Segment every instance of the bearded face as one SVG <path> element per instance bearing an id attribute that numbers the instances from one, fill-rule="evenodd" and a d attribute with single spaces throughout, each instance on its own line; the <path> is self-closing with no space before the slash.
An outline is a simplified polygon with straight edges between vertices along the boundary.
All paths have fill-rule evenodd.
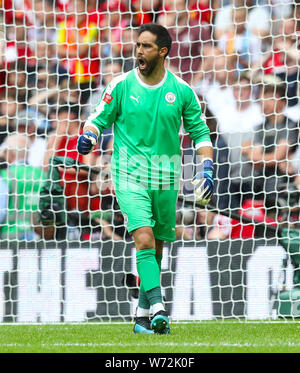
<path id="1" fill-rule="evenodd" d="M 139 35 L 136 45 L 136 55 L 138 67 L 140 73 L 145 76 L 151 75 L 151 74 L 157 65 L 159 61 L 160 57 L 159 52 L 159 48 L 155 42 L 156 36 L 149 32 L 145 31 Z"/>

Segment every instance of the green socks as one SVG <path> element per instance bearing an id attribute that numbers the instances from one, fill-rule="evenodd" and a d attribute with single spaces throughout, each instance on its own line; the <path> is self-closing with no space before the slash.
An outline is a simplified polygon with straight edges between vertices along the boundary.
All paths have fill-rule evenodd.
<path id="1" fill-rule="evenodd" d="M 155 249 L 144 249 L 137 251 L 136 256 L 137 265 L 137 269 L 144 291 L 148 291 L 156 287 L 160 287 L 160 271 L 155 257 L 155 253 L 156 253 Z"/>
<path id="2" fill-rule="evenodd" d="M 162 299 L 161 288 L 159 287 L 157 287 L 152 289 L 148 291 L 147 290 L 147 295 L 150 305 L 154 306 L 152 305 L 159 303 L 161 304 L 162 303 Z"/>
<path id="3" fill-rule="evenodd" d="M 136 252 L 137 268 L 140 278 L 141 284 L 140 282 L 139 300 L 138 307 L 144 309 L 150 309 L 150 304 L 161 303 L 162 299 L 160 285 L 160 276 L 162 256 L 155 256 L 155 249 L 143 249 Z"/>

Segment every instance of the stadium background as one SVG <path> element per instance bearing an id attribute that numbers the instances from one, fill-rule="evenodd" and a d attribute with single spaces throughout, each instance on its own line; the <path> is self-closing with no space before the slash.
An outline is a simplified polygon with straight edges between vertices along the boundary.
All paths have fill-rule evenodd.
<path id="1" fill-rule="evenodd" d="M 207 122 L 211 130 L 214 147 L 216 190 L 213 202 L 220 214 L 197 208 L 189 203 L 178 202 L 176 242 L 165 247 L 162 268 L 162 280 L 165 304 L 172 320 L 209 320 L 219 318 L 273 319 L 299 316 L 299 267 L 297 232 L 294 247 L 288 244 L 278 227 L 297 229 L 299 220 L 299 159 L 298 47 L 300 8 L 297 2 L 275 0 L 245 1 L 176 0 L 120 1 L 40 0 L 24 1 L 1 0 L 0 88 L 0 221 L 1 225 L 0 264 L 0 317 L 1 321 L 26 322 L 95 321 L 131 320 L 135 311 L 137 286 L 133 243 L 126 231 L 110 182 L 109 167 L 114 135 L 110 129 L 102 137 L 99 145 L 89 157 L 78 156 L 76 149 L 77 138 L 86 119 L 100 99 L 103 88 L 113 76 L 134 68 L 134 45 L 137 29 L 142 23 L 155 22 L 168 26 L 174 42 L 167 64 L 168 68 L 192 85 L 200 99 Z M 180 133 L 183 154 L 182 195 L 191 201 L 192 190 L 190 182 L 195 168 L 193 145 L 182 129 Z M 261 144 L 262 156 L 273 154 L 274 148 L 284 145 L 284 154 L 274 160 L 260 160 L 255 145 Z M 221 212 L 230 210 L 253 219 L 251 224 L 223 216 Z M 16 171 L 16 162 L 22 165 L 25 158 L 31 172 Z M 262 225 L 261 221 L 278 228 L 273 231 Z"/>

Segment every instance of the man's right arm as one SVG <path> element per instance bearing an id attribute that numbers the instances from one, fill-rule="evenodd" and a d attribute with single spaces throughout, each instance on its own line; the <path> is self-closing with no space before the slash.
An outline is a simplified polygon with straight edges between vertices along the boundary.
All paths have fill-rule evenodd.
<path id="1" fill-rule="evenodd" d="M 103 93 L 100 102 L 96 107 L 94 112 L 90 115 L 85 124 L 83 130 L 83 134 L 78 138 L 77 149 L 79 153 L 84 155 L 89 154 L 97 143 L 100 135 L 103 131 L 105 129 L 109 128 L 114 122 L 116 118 L 118 104 L 117 100 L 118 94 L 118 80 L 113 80 L 106 88 Z"/>
<path id="2" fill-rule="evenodd" d="M 85 155 L 89 154 L 97 143 L 98 141 L 98 137 L 93 127 L 87 127 L 84 131 L 82 135 L 79 136 L 77 144 L 77 149 L 80 154 Z M 88 129 L 91 128 L 92 130 Z"/>

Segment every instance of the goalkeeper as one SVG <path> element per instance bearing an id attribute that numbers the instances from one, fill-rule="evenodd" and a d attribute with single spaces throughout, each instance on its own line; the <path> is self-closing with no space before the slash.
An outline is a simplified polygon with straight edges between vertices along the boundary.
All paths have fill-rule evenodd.
<path id="1" fill-rule="evenodd" d="M 163 26 L 155 24 L 145 24 L 140 27 L 136 46 L 137 68 L 115 78 L 105 89 L 100 102 L 84 125 L 83 134 L 79 137 L 77 146 L 79 154 L 88 154 L 96 144 L 101 133 L 114 123 L 114 150 L 111 165 L 111 171 L 117 199 L 126 221 L 128 231 L 132 233 L 137 251 L 136 256 L 137 269 L 141 282 L 134 329 L 134 333 L 149 333 L 168 334 L 170 330 L 168 317 L 162 302 L 160 275 L 162 252 L 164 241 L 173 242 L 175 238 L 176 203 L 178 193 L 181 168 L 181 159 L 179 131 L 182 117 L 184 127 L 194 142 L 203 167 L 193 180 L 197 200 L 204 205 L 210 201 L 213 191 L 213 152 L 208 127 L 201 117 L 201 107 L 197 97 L 189 85 L 165 68 L 165 59 L 171 48 L 172 41 L 168 32 Z M 152 306 L 153 317 L 150 323 L 149 314 L 150 306 Z"/>

